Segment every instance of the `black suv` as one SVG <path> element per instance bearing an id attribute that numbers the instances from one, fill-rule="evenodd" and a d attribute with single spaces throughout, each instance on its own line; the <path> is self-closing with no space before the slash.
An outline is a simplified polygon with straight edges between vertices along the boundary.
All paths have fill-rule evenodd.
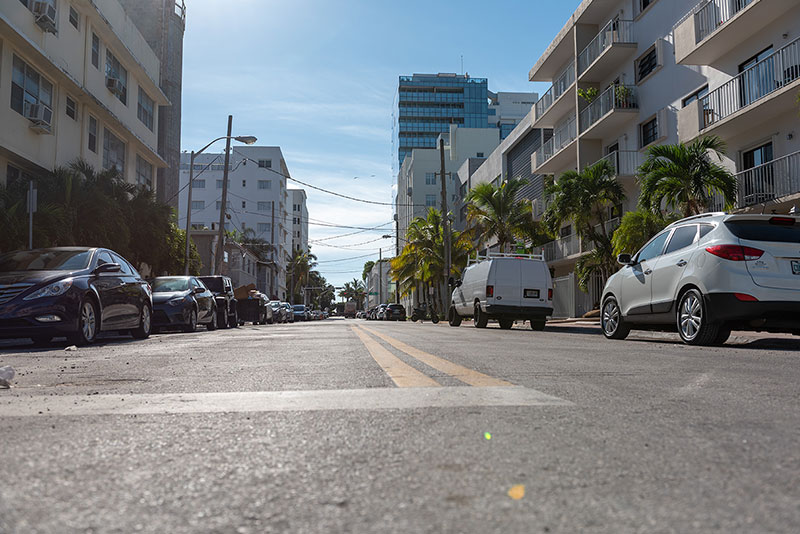
<path id="1" fill-rule="evenodd" d="M 234 296 L 234 291 L 231 279 L 229 277 L 220 275 L 198 277 L 208 288 L 215 295 L 216 307 L 218 316 L 217 323 L 219 328 L 229 328 L 238 327 L 239 322 L 237 308 L 237 302 Z"/>
<path id="2" fill-rule="evenodd" d="M 405 321 L 406 319 L 406 312 L 404 306 L 400 304 L 389 304 L 386 309 L 384 313 L 384 319 L 388 321 L 392 320 Z"/>

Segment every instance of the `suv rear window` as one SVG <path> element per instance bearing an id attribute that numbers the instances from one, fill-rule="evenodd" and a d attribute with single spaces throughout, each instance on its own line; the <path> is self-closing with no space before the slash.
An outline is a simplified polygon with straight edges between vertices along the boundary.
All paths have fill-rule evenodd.
<path id="1" fill-rule="evenodd" d="M 222 278 L 220 277 L 200 277 L 200 280 L 213 292 L 224 292 Z"/>
<path id="2" fill-rule="evenodd" d="M 767 220 L 736 220 L 723 223 L 736 237 L 745 240 L 790 243 L 800 243 L 800 224 L 789 225 L 775 224 L 771 223 Z"/>

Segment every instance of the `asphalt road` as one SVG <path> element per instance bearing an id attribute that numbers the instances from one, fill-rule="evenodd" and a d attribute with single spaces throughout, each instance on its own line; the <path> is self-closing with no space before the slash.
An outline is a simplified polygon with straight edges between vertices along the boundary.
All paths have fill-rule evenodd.
<path id="1" fill-rule="evenodd" d="M 44 351 L 20 342 L 0 342 L 0 363 L 18 370 L 12 389 L 0 390 L 0 533 L 139 532 L 505 532 L 743 532 L 799 532 L 800 521 L 800 337 L 739 336 L 719 349 L 682 346 L 674 335 L 638 334 L 625 341 L 607 341 L 593 325 L 560 325 L 536 333 L 519 325 L 510 331 L 441 325 L 333 319 L 315 323 L 245 327 L 222 331 L 156 335 L 142 342 L 116 337 L 72 352 L 57 344 Z"/>

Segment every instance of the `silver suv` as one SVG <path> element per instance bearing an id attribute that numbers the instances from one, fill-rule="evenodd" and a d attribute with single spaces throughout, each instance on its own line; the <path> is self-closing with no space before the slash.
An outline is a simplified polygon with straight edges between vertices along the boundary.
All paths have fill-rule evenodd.
<path id="1" fill-rule="evenodd" d="M 732 328 L 772 332 L 788 332 L 800 336 L 800 217 L 792 216 L 712 213 L 686 218 L 672 224 L 653 238 L 636 255 L 621 254 L 618 260 L 624 267 L 609 279 L 603 291 L 601 321 L 604 336 L 611 339 L 624 339 L 632 329 L 676 328 L 685 343 L 699 345 L 723 344 L 728 338 Z"/>

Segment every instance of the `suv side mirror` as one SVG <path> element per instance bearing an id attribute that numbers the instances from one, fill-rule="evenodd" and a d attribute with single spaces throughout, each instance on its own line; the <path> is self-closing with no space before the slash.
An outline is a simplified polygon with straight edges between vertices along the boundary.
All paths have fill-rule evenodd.
<path id="1" fill-rule="evenodd" d="M 97 274 L 109 272 L 121 272 L 121 265 L 118 263 L 106 263 L 96 267 L 93 274 Z"/>
<path id="2" fill-rule="evenodd" d="M 628 265 L 626 266 L 634 265 L 635 263 L 632 258 L 631 254 L 630 254 L 622 253 L 624 254 L 619 254 L 617 258 L 617 262 L 622 265 Z"/>

